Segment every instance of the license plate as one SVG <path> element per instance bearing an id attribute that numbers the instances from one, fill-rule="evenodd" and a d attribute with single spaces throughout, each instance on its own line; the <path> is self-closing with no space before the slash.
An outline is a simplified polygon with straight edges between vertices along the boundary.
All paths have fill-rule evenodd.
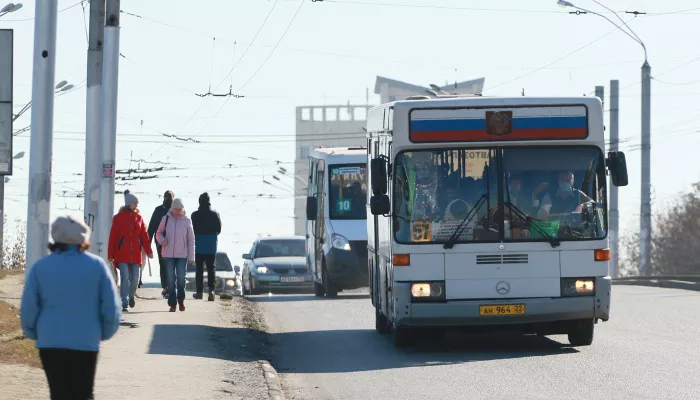
<path id="1" fill-rule="evenodd" d="M 512 315 L 520 315 L 525 314 L 525 304 L 503 304 L 501 305 L 488 305 L 480 306 L 480 316 L 489 316 Z"/>
<path id="2" fill-rule="evenodd" d="M 290 277 L 282 277 L 280 278 L 280 282 L 285 282 L 289 283 L 294 282 L 303 282 L 305 281 L 304 277 L 294 276 Z"/>

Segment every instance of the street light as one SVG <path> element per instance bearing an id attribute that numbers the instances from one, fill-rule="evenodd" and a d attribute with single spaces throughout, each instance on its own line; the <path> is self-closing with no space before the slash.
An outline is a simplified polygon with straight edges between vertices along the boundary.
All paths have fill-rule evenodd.
<path id="1" fill-rule="evenodd" d="M 592 0 L 615 15 L 629 31 L 628 32 L 604 15 L 578 7 L 566 0 L 558 0 L 557 4 L 562 7 L 570 7 L 602 17 L 614 25 L 628 36 L 641 45 L 644 51 L 644 62 L 641 68 L 642 79 L 641 124 L 641 167 L 642 171 L 641 180 L 640 238 L 640 276 L 649 276 L 651 266 L 650 257 L 652 241 L 651 230 L 651 195 L 650 172 L 650 113 L 651 103 L 650 99 L 651 93 L 651 67 L 648 61 L 646 46 L 640 38 L 615 11 L 596 0 Z"/>
<path id="2" fill-rule="evenodd" d="M 17 11 L 23 7 L 22 3 L 13 4 L 15 3 L 10 3 L 3 7 L 0 11 L 0 16 L 4 16 L 6 14 Z"/>
<path id="3" fill-rule="evenodd" d="M 67 80 L 64 80 L 55 85 L 55 94 L 72 90 L 75 86 L 73 84 L 69 84 Z M 31 107 L 32 101 L 30 100 L 18 113 L 13 116 L 13 121 L 15 121 Z"/>

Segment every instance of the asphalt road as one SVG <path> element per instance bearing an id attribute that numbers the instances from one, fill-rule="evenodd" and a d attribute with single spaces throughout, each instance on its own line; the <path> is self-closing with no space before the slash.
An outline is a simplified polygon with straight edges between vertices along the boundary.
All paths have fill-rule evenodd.
<path id="1" fill-rule="evenodd" d="M 278 295 L 253 297 L 265 313 L 273 344 L 273 364 L 281 375 L 289 399 L 373 399 L 400 399 L 404 400 L 451 399 L 700 399 L 700 293 L 680 290 L 614 285 L 611 321 L 597 324 L 593 346 L 570 348 L 565 336 L 548 337 L 496 335 L 478 336 L 450 335 L 445 338 L 425 338 L 414 348 L 396 349 L 389 338 L 375 333 L 373 308 L 366 293 L 341 294 L 338 299 L 319 299 L 309 295 Z"/>

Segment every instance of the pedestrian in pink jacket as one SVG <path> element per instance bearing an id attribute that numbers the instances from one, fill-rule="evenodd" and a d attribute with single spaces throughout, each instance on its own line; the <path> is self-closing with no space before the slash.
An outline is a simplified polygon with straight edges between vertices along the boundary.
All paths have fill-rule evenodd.
<path id="1" fill-rule="evenodd" d="M 170 307 L 170 312 L 175 312 L 179 303 L 179 311 L 185 311 L 184 301 L 185 297 L 185 277 L 187 264 L 193 264 L 195 257 L 195 241 L 192 222 L 185 212 L 183 201 L 179 198 L 175 198 L 172 203 L 171 208 L 161 221 L 156 233 L 156 239 L 162 248 L 162 256 L 166 266 L 167 275 L 168 303 Z"/>

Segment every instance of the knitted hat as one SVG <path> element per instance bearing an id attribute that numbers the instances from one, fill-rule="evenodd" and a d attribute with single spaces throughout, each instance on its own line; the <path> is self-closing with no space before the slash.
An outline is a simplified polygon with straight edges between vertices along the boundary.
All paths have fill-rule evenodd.
<path id="1" fill-rule="evenodd" d="M 71 245 L 80 245 L 88 242 L 90 237 L 90 229 L 81 218 L 77 218 L 73 216 L 63 216 L 57 218 L 51 226 L 51 235 L 54 243 L 59 243 Z"/>
<path id="2" fill-rule="evenodd" d="M 127 207 L 133 204 L 137 204 L 138 202 L 138 198 L 134 195 L 130 193 L 131 192 L 127 190 L 124 192 L 125 202 L 125 206 L 127 206 Z"/>
<path id="3" fill-rule="evenodd" d="M 175 208 L 184 209 L 184 205 L 182 199 L 178 198 L 175 198 L 172 203 L 172 208 Z"/>
<path id="4" fill-rule="evenodd" d="M 199 196 L 199 202 L 200 206 L 210 206 L 210 198 L 207 192 L 205 192 Z"/>

